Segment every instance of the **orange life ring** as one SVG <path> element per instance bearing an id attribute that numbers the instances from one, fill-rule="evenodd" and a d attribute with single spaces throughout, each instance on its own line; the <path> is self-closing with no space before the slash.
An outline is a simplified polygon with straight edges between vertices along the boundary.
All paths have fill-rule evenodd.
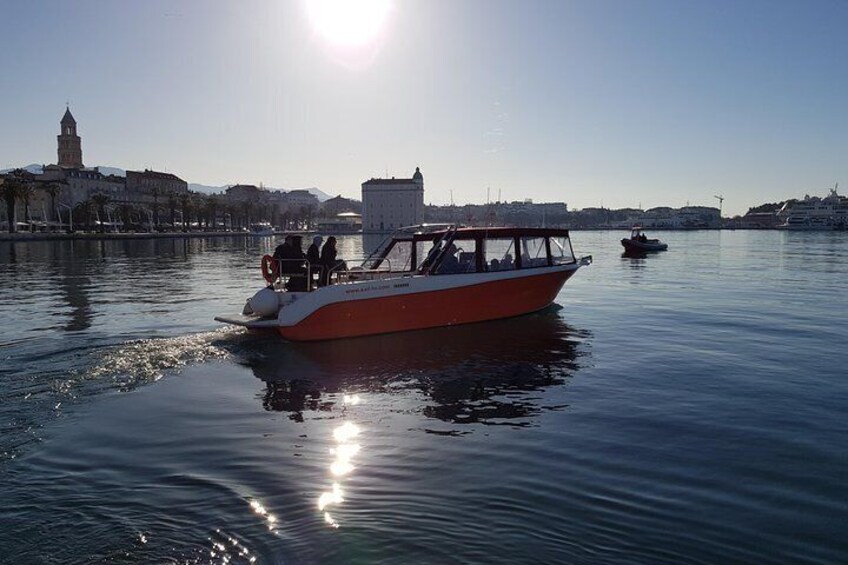
<path id="1" fill-rule="evenodd" d="M 261 263 L 261 270 L 263 278 L 270 284 L 271 284 L 279 278 L 280 272 L 280 267 L 279 262 L 270 255 L 265 254 L 262 258 Z"/>

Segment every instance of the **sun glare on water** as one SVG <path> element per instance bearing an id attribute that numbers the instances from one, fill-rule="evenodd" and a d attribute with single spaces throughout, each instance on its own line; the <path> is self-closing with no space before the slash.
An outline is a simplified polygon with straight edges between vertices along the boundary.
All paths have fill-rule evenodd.
<path id="1" fill-rule="evenodd" d="M 361 47 L 375 40 L 382 29 L 387 18 L 390 6 L 390 0 L 306 0 L 306 8 L 309 19 L 315 30 L 329 42 L 339 47 Z"/>

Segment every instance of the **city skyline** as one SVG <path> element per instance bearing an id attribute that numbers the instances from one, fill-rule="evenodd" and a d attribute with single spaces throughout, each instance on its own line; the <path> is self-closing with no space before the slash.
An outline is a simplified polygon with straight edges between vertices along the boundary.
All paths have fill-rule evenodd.
<path id="1" fill-rule="evenodd" d="M 714 195 L 723 194 L 725 215 L 743 214 L 750 206 L 824 192 L 848 176 L 845 56 L 848 52 L 841 28 L 848 20 L 848 4 L 771 2 L 688 4 L 665 2 L 538 3 L 385 1 L 355 3 L 358 10 L 333 20 L 342 8 L 330 4 L 330 15 L 305 2 L 253 2 L 246 5 L 161 1 L 138 4 L 38 2 L 8 6 L 10 30 L 4 34 L 0 60 L 13 86 L 0 93 L 5 133 L 0 142 L 0 168 L 55 162 L 56 124 L 68 101 L 78 122 L 86 164 L 172 171 L 196 184 L 219 186 L 241 182 L 284 187 L 315 186 L 327 194 L 359 198 L 361 182 L 373 177 L 407 177 L 417 165 L 427 174 L 427 204 L 481 202 L 501 194 L 503 200 L 566 201 L 570 208 L 704 205 L 718 207 Z"/>

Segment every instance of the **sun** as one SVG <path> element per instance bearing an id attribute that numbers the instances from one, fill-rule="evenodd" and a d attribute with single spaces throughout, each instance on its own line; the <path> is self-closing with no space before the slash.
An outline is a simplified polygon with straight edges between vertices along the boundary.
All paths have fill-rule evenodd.
<path id="1" fill-rule="evenodd" d="M 361 47 L 373 41 L 381 31 L 389 13 L 390 5 L 390 0 L 306 0 L 306 10 L 310 21 L 316 31 L 328 41 L 340 47 Z"/>

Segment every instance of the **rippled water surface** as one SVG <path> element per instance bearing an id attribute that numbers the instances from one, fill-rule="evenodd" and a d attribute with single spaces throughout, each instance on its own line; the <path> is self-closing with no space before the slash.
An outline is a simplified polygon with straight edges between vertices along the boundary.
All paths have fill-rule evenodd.
<path id="1" fill-rule="evenodd" d="M 276 337 L 223 328 L 212 320 L 214 314 L 239 312 L 246 297 L 261 286 L 258 259 L 275 245 L 271 238 L 239 238 L 0 243 L 0 563 L 284 563 L 845 562 L 848 558 L 848 391 L 844 349 L 848 332 L 848 233 L 664 232 L 670 251 L 642 258 L 621 257 L 618 233 L 574 232 L 577 254 L 593 254 L 596 262 L 569 281 L 552 309 L 529 316 L 485 324 L 314 344 L 286 344 Z M 354 236 L 340 241 L 341 256 L 361 255 L 362 241 Z"/>

